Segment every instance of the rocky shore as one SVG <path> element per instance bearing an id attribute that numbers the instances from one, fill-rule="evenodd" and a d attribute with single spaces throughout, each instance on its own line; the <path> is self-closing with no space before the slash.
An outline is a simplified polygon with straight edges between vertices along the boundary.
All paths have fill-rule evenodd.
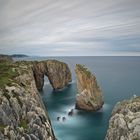
<path id="1" fill-rule="evenodd" d="M 96 77 L 84 66 L 79 64 L 77 64 L 75 68 L 77 80 L 77 87 L 76 104 L 76 109 L 84 110 L 89 111 L 96 111 L 100 109 L 101 107 L 102 109 L 103 104 L 103 100 L 101 91 L 98 84 L 97 83 Z"/>
<path id="2" fill-rule="evenodd" d="M 121 102 L 117 103 L 112 112 L 112 116 L 109 122 L 109 127 L 107 132 L 106 139 L 104 140 L 140 140 L 140 97 L 138 97 L 134 96 L 134 97 L 128 100 L 125 100 Z"/>

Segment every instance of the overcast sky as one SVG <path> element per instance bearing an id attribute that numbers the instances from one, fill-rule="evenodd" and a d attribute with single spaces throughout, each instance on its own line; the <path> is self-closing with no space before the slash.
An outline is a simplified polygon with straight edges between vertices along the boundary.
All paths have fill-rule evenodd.
<path id="1" fill-rule="evenodd" d="M 20 53 L 29 55 L 50 56 L 84 55 L 140 55 L 140 0 L 0 0 L 0 53 L 11 54 Z"/>

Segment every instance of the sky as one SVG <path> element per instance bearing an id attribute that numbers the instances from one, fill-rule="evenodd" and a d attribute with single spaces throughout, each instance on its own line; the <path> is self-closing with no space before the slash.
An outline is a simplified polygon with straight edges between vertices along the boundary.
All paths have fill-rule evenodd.
<path id="1" fill-rule="evenodd" d="M 7 54 L 24 54 L 38 56 L 109 56 L 140 56 L 140 0 L 0 0 L 0 53 Z"/>

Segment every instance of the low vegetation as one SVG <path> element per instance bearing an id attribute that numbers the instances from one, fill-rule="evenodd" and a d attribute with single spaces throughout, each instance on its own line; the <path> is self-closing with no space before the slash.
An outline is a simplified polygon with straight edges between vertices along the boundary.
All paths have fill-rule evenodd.
<path id="1" fill-rule="evenodd" d="M 91 72 L 83 65 L 78 64 L 76 65 L 78 68 L 79 69 L 82 71 L 89 77 L 91 76 Z"/>
<path id="2" fill-rule="evenodd" d="M 29 128 L 28 127 L 28 123 L 26 119 L 21 119 L 19 125 L 19 127 L 23 127 L 25 129 Z"/>
<path id="3" fill-rule="evenodd" d="M 4 87 L 2 86 L 10 84 L 12 79 L 15 77 L 16 77 L 16 72 L 14 68 L 13 69 L 13 64 L 11 62 L 5 61 L 3 62 L 1 62 L 0 65 L 0 87 Z"/>
<path id="4" fill-rule="evenodd" d="M 3 132 L 4 132 L 4 128 L 7 126 L 3 124 L 0 124 L 0 131 Z"/>

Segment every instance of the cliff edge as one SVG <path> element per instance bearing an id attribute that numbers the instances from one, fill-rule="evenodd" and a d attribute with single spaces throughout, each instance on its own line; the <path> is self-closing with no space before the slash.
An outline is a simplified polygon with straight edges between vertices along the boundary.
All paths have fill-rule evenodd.
<path id="1" fill-rule="evenodd" d="M 106 140 L 140 140 L 140 97 L 134 97 L 128 100 L 125 100 L 121 102 L 117 103 L 113 110 L 112 115 L 111 119 L 110 117 L 108 132 L 107 130 Z"/>
<path id="2" fill-rule="evenodd" d="M 103 105 L 103 100 L 101 91 L 97 83 L 96 77 L 86 68 L 83 65 L 77 64 L 75 68 L 76 75 L 77 79 L 77 87 L 76 104 L 76 108 L 82 110 L 92 111 L 96 111 L 100 109 Z"/>
<path id="3" fill-rule="evenodd" d="M 11 58 L 7 57 L 5 57 L 5 62 L 3 57 L 1 55 L 0 60 L 0 139 L 3 140 L 55 140 L 55 136 L 54 136 L 51 124 L 47 113 L 45 110 L 37 90 L 34 78 L 34 74 L 32 68 L 32 64 L 31 64 L 27 62 L 19 62 L 13 63 L 11 62 Z"/>

